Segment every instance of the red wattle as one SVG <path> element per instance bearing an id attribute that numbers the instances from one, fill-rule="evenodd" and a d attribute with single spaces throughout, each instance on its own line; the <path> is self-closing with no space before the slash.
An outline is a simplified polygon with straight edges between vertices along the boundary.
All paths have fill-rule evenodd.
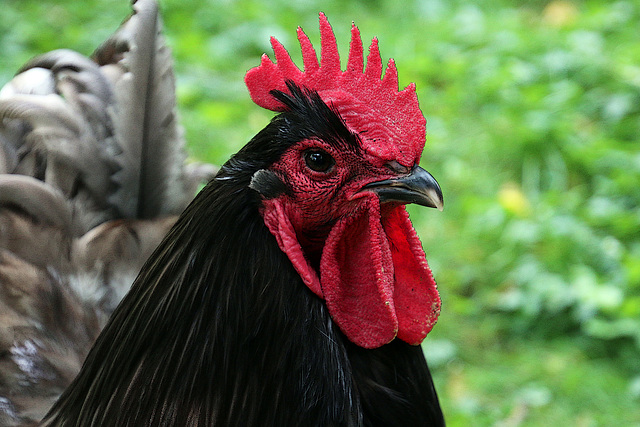
<path id="1" fill-rule="evenodd" d="M 397 337 L 410 344 L 417 345 L 421 343 L 434 326 L 440 311 L 441 302 L 438 291 L 419 239 L 409 219 L 408 213 L 404 206 L 398 206 L 383 221 L 384 230 L 390 242 L 395 275 L 395 286 L 394 299 L 399 327 Z"/>
<path id="2" fill-rule="evenodd" d="M 343 217 L 335 223 L 325 242 L 321 257 L 319 274 L 311 266 L 299 241 L 286 209 L 281 199 L 265 200 L 263 212 L 265 223 L 276 238 L 279 246 L 287 255 L 304 282 L 315 294 L 324 299 L 332 319 L 352 342 L 364 348 L 376 348 L 388 343 L 396 337 L 412 345 L 419 345 L 436 322 L 440 309 L 440 299 L 418 237 L 403 206 L 398 206 L 381 217 L 379 200 L 373 196 L 363 201 L 364 207 L 352 215 Z"/>
<path id="3" fill-rule="evenodd" d="M 361 210 L 354 216 L 343 218 L 334 226 L 325 243 L 320 268 L 322 290 L 330 314 L 345 335 L 354 343 L 365 348 L 376 348 L 388 343 L 396 337 L 398 325 L 394 300 L 394 272 L 391 252 L 380 219 L 379 203 L 376 196 L 374 200 L 377 206 Z"/>

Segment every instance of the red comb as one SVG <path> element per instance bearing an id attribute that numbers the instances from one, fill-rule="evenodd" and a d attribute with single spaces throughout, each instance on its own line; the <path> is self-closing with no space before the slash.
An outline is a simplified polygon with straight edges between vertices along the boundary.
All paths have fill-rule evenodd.
<path id="1" fill-rule="evenodd" d="M 269 93 L 274 90 L 289 93 L 285 82 L 292 81 L 297 85 L 317 92 L 326 104 L 332 104 L 340 113 L 349 126 L 355 129 L 367 129 L 367 138 L 376 140 L 376 146 L 372 148 L 376 155 L 410 164 L 418 162 L 425 142 L 425 120 L 419 108 L 414 83 L 398 92 L 398 73 L 393 59 L 389 60 L 385 74 L 382 79 L 382 62 L 376 37 L 372 40 L 365 70 L 364 66 L 363 47 L 358 28 L 352 24 L 350 48 L 346 71 L 342 71 L 335 36 L 325 15 L 320 12 L 321 58 L 318 64 L 316 52 L 309 39 L 299 26 L 297 32 L 302 52 L 304 72 L 295 65 L 285 48 L 274 37 L 270 38 L 277 62 L 273 63 L 265 53 L 262 57 L 261 65 L 248 71 L 244 79 L 254 102 L 260 106 L 273 111 L 283 111 L 286 107 Z M 378 131 L 372 133 L 372 118 Z"/>

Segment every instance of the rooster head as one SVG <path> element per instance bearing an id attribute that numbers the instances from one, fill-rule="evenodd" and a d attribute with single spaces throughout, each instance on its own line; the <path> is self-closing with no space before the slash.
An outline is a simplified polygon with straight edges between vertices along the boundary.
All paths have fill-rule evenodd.
<path id="1" fill-rule="evenodd" d="M 440 309 L 440 298 L 419 239 L 403 205 L 411 203 L 442 209 L 443 199 L 439 185 L 429 173 L 418 166 L 425 142 L 425 120 L 419 108 L 414 84 L 398 92 L 397 69 L 391 59 L 383 78 L 381 59 L 376 38 L 372 41 L 365 70 L 362 43 L 358 29 L 353 25 L 347 69 L 342 72 L 334 33 L 324 14 L 320 14 L 321 59 L 319 64 L 314 49 L 305 33 L 299 27 L 298 32 L 304 63 L 304 72 L 297 68 L 283 46 L 275 38 L 271 40 L 276 59 L 276 64 L 264 54 L 261 65 L 247 72 L 245 80 L 253 100 L 260 106 L 284 114 L 277 137 L 288 141 L 281 155 L 268 168 L 257 171 L 252 177 L 251 187 L 262 195 L 262 214 L 266 224 L 308 288 L 325 301 L 332 319 L 352 342 L 367 349 L 379 347 L 397 338 L 415 345 L 421 343 L 436 322 Z"/>

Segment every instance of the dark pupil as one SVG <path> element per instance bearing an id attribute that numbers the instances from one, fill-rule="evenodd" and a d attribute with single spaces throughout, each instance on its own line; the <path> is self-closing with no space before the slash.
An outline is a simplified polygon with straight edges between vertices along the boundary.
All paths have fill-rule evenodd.
<path id="1" fill-rule="evenodd" d="M 331 156 L 325 152 L 321 151 L 311 151 L 306 153 L 305 158 L 306 163 L 308 167 L 315 171 L 320 172 L 324 172 L 328 170 L 333 164 L 333 160 Z"/>

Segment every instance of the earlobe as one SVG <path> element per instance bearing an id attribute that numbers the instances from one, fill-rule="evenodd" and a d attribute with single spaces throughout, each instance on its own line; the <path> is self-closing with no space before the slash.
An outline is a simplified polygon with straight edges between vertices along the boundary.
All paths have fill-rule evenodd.
<path id="1" fill-rule="evenodd" d="M 255 172 L 252 177 L 249 187 L 262 195 L 266 199 L 272 199 L 281 195 L 287 192 L 286 184 L 277 176 L 275 172 L 266 169 L 262 169 Z"/>

